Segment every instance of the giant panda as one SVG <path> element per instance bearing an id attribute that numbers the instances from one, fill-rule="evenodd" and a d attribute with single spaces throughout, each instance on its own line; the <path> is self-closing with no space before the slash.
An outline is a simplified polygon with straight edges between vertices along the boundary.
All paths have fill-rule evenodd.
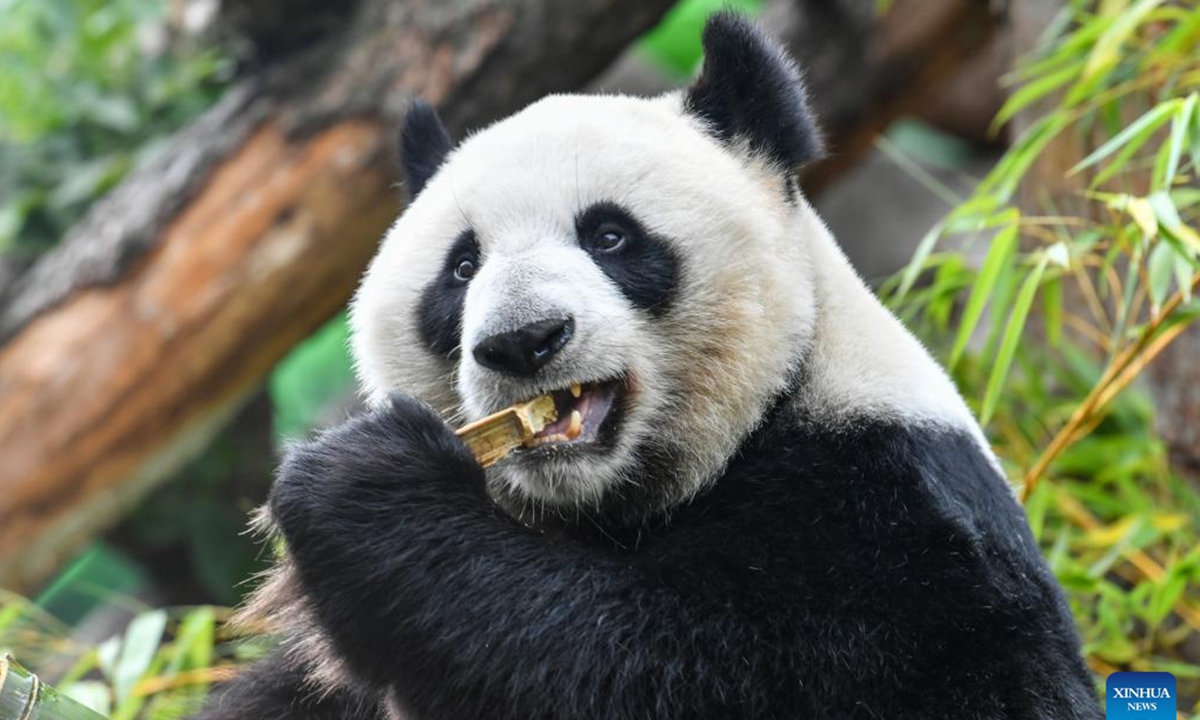
<path id="1" fill-rule="evenodd" d="M 1070 720 L 1101 717 L 1070 614 L 978 425 L 944 371 L 867 289 L 799 189 L 793 171 L 822 151 L 796 66 L 751 24 L 733 14 L 718 14 L 705 27 L 703 72 L 690 88 L 651 99 L 573 95 L 549 96 L 455 145 L 430 106 L 415 104 L 401 133 L 410 204 L 385 237 L 352 304 L 352 346 L 369 410 L 288 451 L 261 522 L 287 550 L 245 613 L 280 633 L 281 647 L 213 699 L 203 714 L 208 719 L 458 720 L 838 719 Z M 542 393 L 552 393 L 561 417 L 524 448 L 484 472 L 451 428 Z"/>

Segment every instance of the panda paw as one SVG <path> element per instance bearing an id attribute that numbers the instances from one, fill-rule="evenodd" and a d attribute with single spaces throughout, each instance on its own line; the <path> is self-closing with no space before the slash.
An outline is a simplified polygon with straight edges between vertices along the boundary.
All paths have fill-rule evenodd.
<path id="1" fill-rule="evenodd" d="M 352 526 L 359 528 L 381 523 L 394 528 L 408 517 L 420 517 L 419 507 L 485 503 L 487 499 L 482 468 L 452 430 L 430 407 L 412 397 L 393 393 L 387 405 L 352 418 L 320 435 L 317 439 L 289 447 L 269 500 L 271 515 L 291 545 L 304 538 Z"/>

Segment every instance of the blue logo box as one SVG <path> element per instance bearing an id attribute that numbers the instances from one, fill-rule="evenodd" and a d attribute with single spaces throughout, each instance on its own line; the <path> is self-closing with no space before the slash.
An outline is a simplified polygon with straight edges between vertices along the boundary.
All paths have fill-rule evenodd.
<path id="1" fill-rule="evenodd" d="M 1106 683 L 1106 720 L 1176 720 L 1176 678 L 1169 672 L 1115 672 L 1108 677 Z"/>

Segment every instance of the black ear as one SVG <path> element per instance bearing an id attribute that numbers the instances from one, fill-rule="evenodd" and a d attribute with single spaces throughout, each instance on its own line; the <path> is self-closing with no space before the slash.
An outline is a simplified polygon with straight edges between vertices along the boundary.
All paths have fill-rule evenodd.
<path id="1" fill-rule="evenodd" d="M 401 134 L 401 157 L 403 169 L 406 176 L 409 201 L 415 199 L 428 181 L 437 171 L 453 147 L 452 141 L 437 112 L 429 103 L 419 99 L 414 101 L 405 118 Z"/>
<path id="2" fill-rule="evenodd" d="M 705 55 L 701 75 L 685 96 L 685 111 L 703 120 L 711 132 L 722 141 L 742 140 L 748 142 L 752 152 L 763 155 L 789 171 L 822 155 L 821 141 L 814 117 L 808 107 L 800 71 L 780 47 L 766 37 L 745 18 L 727 11 L 714 14 L 706 25 L 702 39 Z"/>

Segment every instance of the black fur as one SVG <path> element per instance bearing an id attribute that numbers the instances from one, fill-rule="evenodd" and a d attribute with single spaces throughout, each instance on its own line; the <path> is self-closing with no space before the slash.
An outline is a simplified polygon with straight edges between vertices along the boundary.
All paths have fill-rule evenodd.
<path id="1" fill-rule="evenodd" d="M 1095 720 L 1101 717 L 1063 599 L 1006 484 L 967 434 L 878 423 L 833 430 L 781 413 L 748 440 L 714 488 L 671 516 L 644 525 L 544 536 L 513 521 L 488 501 L 482 470 L 432 409 L 399 395 L 388 408 L 361 416 L 290 452 L 269 502 L 319 619 L 356 677 L 379 694 L 392 691 L 411 720 L 504 719 L 802 718 L 964 720 Z"/>
<path id="2" fill-rule="evenodd" d="M 731 12 L 723 12 L 712 16 L 702 33 L 705 57 L 701 76 L 685 95 L 685 107 L 688 112 L 702 119 L 713 134 L 722 141 L 745 140 L 753 152 L 763 154 L 787 171 L 821 157 L 822 151 L 819 129 L 806 101 L 801 74 L 784 52 L 745 19 Z"/>
<path id="3" fill-rule="evenodd" d="M 442 270 L 424 289 L 417 312 L 418 332 L 423 343 L 434 353 L 447 358 L 455 357 L 459 353 L 462 328 L 462 320 L 467 284 L 455 277 L 455 269 L 462 259 L 469 258 L 479 263 L 479 248 L 475 232 L 466 229 L 457 238 L 446 255 Z"/>
<path id="4" fill-rule="evenodd" d="M 429 180 L 436 174 L 453 147 L 453 143 L 436 110 L 425 101 L 417 99 L 412 104 L 405 118 L 401 133 L 401 160 L 406 178 L 409 202 L 416 198 Z"/>
<path id="5" fill-rule="evenodd" d="M 591 253 L 592 258 L 606 275 L 612 280 L 631 303 L 657 317 L 666 313 L 677 298 L 680 279 L 680 263 L 666 240 L 651 233 L 628 212 L 615 203 L 605 202 L 592 205 L 577 216 L 575 223 L 580 244 Z M 602 253 L 592 249 L 595 236 L 610 228 L 618 229 L 626 236 L 625 248 L 617 253 Z"/>
<path id="6" fill-rule="evenodd" d="M 237 681 L 220 686 L 209 699 L 204 709 L 194 720 L 390 720 L 382 711 L 383 707 L 379 697 L 358 694 L 346 689 L 329 690 L 311 686 L 305 680 L 302 668 L 293 665 L 283 653 L 276 653 L 238 674 Z"/>

